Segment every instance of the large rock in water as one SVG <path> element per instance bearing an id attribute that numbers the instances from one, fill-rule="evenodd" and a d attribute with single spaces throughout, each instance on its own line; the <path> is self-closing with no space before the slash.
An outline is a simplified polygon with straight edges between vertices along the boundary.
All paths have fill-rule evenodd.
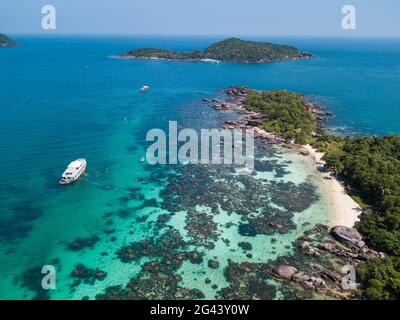
<path id="1" fill-rule="evenodd" d="M 362 240 L 362 236 L 355 228 L 351 228 L 343 226 L 337 226 L 331 229 L 331 235 L 336 239 L 339 241 L 360 247 L 364 247 L 366 245 L 365 244 Z"/>
<path id="2" fill-rule="evenodd" d="M 276 267 L 275 267 L 273 271 L 276 275 L 277 276 L 283 279 L 290 280 L 294 274 L 295 274 L 299 271 L 296 268 L 288 265 L 280 265 Z"/>

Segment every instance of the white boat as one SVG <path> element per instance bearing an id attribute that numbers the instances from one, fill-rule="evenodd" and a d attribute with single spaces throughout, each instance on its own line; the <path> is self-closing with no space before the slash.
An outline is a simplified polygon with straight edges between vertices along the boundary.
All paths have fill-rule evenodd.
<path id="1" fill-rule="evenodd" d="M 87 161 L 84 159 L 77 159 L 69 164 L 67 168 L 62 175 L 62 177 L 60 181 L 59 180 L 59 184 L 64 185 L 72 183 L 79 179 L 84 173 L 85 173 L 87 165 Z"/>
<path id="2" fill-rule="evenodd" d="M 211 63 L 215 63 L 219 64 L 220 62 L 219 60 L 211 59 L 201 59 L 202 62 Z"/>
<path id="3" fill-rule="evenodd" d="M 145 92 L 149 90 L 151 88 L 148 86 L 144 86 L 138 91 L 143 92 Z"/>

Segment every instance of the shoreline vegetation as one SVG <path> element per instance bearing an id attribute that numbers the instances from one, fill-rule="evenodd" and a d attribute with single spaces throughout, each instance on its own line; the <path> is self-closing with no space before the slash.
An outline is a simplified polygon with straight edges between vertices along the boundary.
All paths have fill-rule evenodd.
<path id="1" fill-rule="evenodd" d="M 303 95 L 292 93 L 285 90 L 277 90 L 266 92 L 252 90 L 246 87 L 232 87 L 222 92 L 233 98 L 224 100 L 212 99 L 203 101 L 214 102 L 214 110 L 234 110 L 242 115 L 240 121 L 226 121 L 223 127 L 227 129 L 254 129 L 256 137 L 269 144 L 280 144 L 287 148 L 293 149 L 298 148 L 302 155 L 311 157 L 317 166 L 322 168 L 324 178 L 328 181 L 332 201 L 337 212 L 333 218 L 333 222 L 341 224 L 345 234 L 354 234 L 360 252 L 375 252 L 368 257 L 354 264 L 357 268 L 357 273 L 361 288 L 359 297 L 365 299 L 400 299 L 400 288 L 397 284 L 400 280 L 400 220 L 400 135 L 363 137 L 342 137 L 326 134 L 323 125 L 326 118 L 331 115 L 315 102 L 308 101 Z M 357 260 L 357 256 L 352 257 Z"/>
<path id="2" fill-rule="evenodd" d="M 19 45 L 16 41 L 5 35 L 0 33 L 0 48 L 9 47 L 17 46 Z"/>
<path id="3" fill-rule="evenodd" d="M 334 209 L 332 220 L 332 224 L 353 228 L 358 221 L 362 210 L 361 206 L 347 193 L 344 183 L 338 179 L 336 174 L 328 169 L 325 159 L 326 153 L 318 150 L 315 146 L 318 137 L 325 135 L 323 124 L 332 114 L 323 110 L 321 106 L 314 102 L 305 100 L 304 96 L 282 90 L 276 90 L 268 92 L 256 91 L 243 87 L 232 87 L 222 92 L 235 98 L 224 101 L 215 100 L 214 108 L 218 110 L 233 109 L 247 115 L 238 121 L 228 121 L 222 126 L 226 129 L 243 128 L 253 128 L 257 138 L 268 144 L 281 144 L 288 149 L 298 149 L 299 153 L 310 158 L 320 171 L 327 187 L 328 195 Z"/>
<path id="4" fill-rule="evenodd" d="M 286 45 L 280 45 L 269 43 L 242 40 L 237 38 L 229 38 L 211 45 L 203 51 L 196 50 L 188 52 L 180 52 L 155 48 L 145 48 L 135 49 L 123 54 L 116 55 L 116 57 L 127 59 L 136 59 L 159 60 L 187 62 L 232 62 L 245 64 L 268 63 L 272 62 L 315 58 L 313 54 L 301 51 L 294 47 Z"/>

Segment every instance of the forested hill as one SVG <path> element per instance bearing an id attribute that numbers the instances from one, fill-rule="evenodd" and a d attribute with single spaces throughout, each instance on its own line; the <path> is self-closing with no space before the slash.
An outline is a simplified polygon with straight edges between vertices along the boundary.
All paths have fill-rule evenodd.
<path id="1" fill-rule="evenodd" d="M 204 53 L 207 58 L 216 60 L 246 63 L 260 63 L 274 61 L 294 59 L 302 57 L 302 53 L 297 48 L 285 45 L 280 45 L 269 43 L 246 41 L 236 38 L 231 38 L 216 43 L 205 49 Z"/>
<path id="2" fill-rule="evenodd" d="M 3 34 L 0 34 L 0 48 L 3 47 L 9 47 L 18 45 L 18 43 L 14 40 L 7 36 Z"/>
<path id="3" fill-rule="evenodd" d="M 127 53 L 119 55 L 120 57 L 127 58 L 158 59 L 185 61 L 198 61 L 208 59 L 230 62 L 245 63 L 266 63 L 274 61 L 280 61 L 304 58 L 313 58 L 312 54 L 302 52 L 297 48 L 285 45 L 279 45 L 270 43 L 247 41 L 236 38 L 231 38 L 213 44 L 203 51 L 180 52 L 162 49 L 150 48 L 144 48 L 132 50 Z"/>

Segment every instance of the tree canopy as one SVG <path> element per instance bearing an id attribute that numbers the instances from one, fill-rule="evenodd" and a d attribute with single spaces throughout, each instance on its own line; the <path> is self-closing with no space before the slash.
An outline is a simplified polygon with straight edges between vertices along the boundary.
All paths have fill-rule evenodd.
<path id="1" fill-rule="evenodd" d="M 371 208 L 371 213 L 360 215 L 360 221 L 356 226 L 366 239 L 369 245 L 378 250 L 385 252 L 391 256 L 384 260 L 369 261 L 358 266 L 358 271 L 362 287 L 361 294 L 363 299 L 400 299 L 400 293 L 400 165 L 400 134 L 395 136 L 346 138 L 328 136 L 320 137 L 316 145 L 323 151 L 327 152 L 325 158 L 328 168 L 333 171 L 345 181 L 347 188 L 354 197 L 359 200 L 364 207 Z"/>
<path id="2" fill-rule="evenodd" d="M 246 63 L 252 63 L 267 62 L 277 60 L 281 60 L 292 59 L 300 56 L 301 52 L 296 48 L 285 45 L 280 45 L 269 43 L 249 41 L 245 41 L 237 38 L 231 38 L 216 43 L 208 47 L 204 52 L 205 56 L 212 59 Z"/>
<path id="3" fill-rule="evenodd" d="M 3 47 L 16 46 L 17 44 L 17 42 L 9 37 L 3 34 L 0 34 L 0 48 Z"/>
<path id="4" fill-rule="evenodd" d="M 125 54 L 121 54 L 122 57 L 144 58 L 154 58 L 172 60 L 192 60 L 211 59 L 230 62 L 247 63 L 261 63 L 273 61 L 286 60 L 302 57 L 302 53 L 296 48 L 290 46 L 259 42 L 250 41 L 246 41 L 236 38 L 231 38 L 213 44 L 203 51 L 198 51 L 182 52 L 153 48 L 143 48 L 132 50 Z"/>
<path id="5" fill-rule="evenodd" d="M 304 98 L 297 94 L 289 92 L 285 90 L 274 90 L 274 91 L 262 93 L 250 92 L 245 99 L 245 107 L 250 110 L 259 112 L 265 115 L 265 119 L 262 124 L 261 127 L 268 132 L 272 132 L 287 139 L 294 139 L 297 143 L 305 144 L 311 141 L 317 126 L 316 121 L 312 114 L 307 110 Z"/>
<path id="6" fill-rule="evenodd" d="M 359 280 L 362 286 L 361 297 L 362 299 L 377 300 L 400 300 L 400 260 L 397 256 L 392 258 L 387 258 L 383 260 L 372 260 L 359 266 L 358 271 Z"/>

